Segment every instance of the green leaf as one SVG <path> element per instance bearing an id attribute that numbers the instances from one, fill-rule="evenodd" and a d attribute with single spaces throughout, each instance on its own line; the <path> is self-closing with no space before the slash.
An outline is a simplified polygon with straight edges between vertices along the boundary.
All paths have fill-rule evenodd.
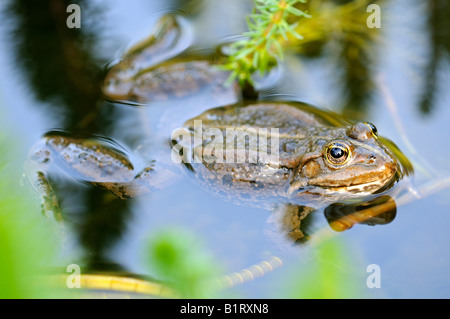
<path id="1" fill-rule="evenodd" d="M 255 51 L 254 55 L 253 56 L 253 60 L 252 64 L 254 68 L 257 68 L 258 67 L 259 51 Z"/>
<path id="2" fill-rule="evenodd" d="M 220 267 L 214 261 L 211 255 L 209 255 L 200 240 L 191 234 L 181 229 L 168 229 L 157 234 L 149 241 L 149 255 L 148 264 L 157 274 L 162 279 L 184 298 L 212 298 L 219 287 L 214 286 L 212 279 L 218 276 Z"/>
<path id="3" fill-rule="evenodd" d="M 303 11 L 296 8 L 292 6 L 287 6 L 286 11 L 292 14 L 298 16 L 300 16 L 311 17 Z"/>
<path id="4" fill-rule="evenodd" d="M 232 46 L 232 53 L 229 57 L 225 69 L 232 72 L 227 82 L 228 83 L 237 78 L 240 84 L 252 83 L 251 75 L 256 69 L 262 74 L 268 71 L 273 66 L 269 63 L 273 60 L 278 60 L 282 61 L 284 58 L 283 42 L 288 40 L 287 33 L 291 34 L 298 39 L 304 38 L 293 29 L 298 23 L 289 24 L 286 20 L 289 15 L 300 16 L 309 16 L 304 12 L 294 7 L 297 3 L 306 1 L 294 0 L 290 0 L 286 2 L 287 6 L 280 6 L 280 1 L 276 0 L 254 0 L 254 8 L 251 14 L 246 17 L 246 19 L 249 31 L 243 34 L 247 39 L 239 41 Z M 274 15 L 282 12 L 282 18 L 277 23 L 273 19 Z"/>

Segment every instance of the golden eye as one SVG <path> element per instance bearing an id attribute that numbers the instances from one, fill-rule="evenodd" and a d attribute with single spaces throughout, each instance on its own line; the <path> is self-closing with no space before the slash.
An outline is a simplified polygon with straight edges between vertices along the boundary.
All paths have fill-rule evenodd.
<path id="1" fill-rule="evenodd" d="M 349 160 L 351 151 L 349 147 L 345 144 L 340 142 L 336 142 L 329 144 L 329 145 L 326 149 L 326 158 L 329 163 L 333 165 L 343 165 Z"/>
<path id="2" fill-rule="evenodd" d="M 374 137 L 378 137 L 378 132 L 376 126 L 369 122 L 364 122 L 365 125 L 369 127 Z"/>

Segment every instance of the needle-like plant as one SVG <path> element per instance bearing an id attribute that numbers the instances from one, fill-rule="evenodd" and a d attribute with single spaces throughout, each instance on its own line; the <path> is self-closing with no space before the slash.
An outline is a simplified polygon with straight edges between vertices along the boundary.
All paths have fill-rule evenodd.
<path id="1" fill-rule="evenodd" d="M 293 17 L 309 17 L 309 15 L 295 7 L 298 3 L 303 3 L 307 0 L 255 0 L 255 7 L 253 13 L 247 17 L 247 22 L 249 31 L 243 34 L 245 38 L 230 45 L 230 53 L 228 59 L 222 67 L 223 69 L 231 71 L 228 81 L 230 83 L 237 79 L 242 86 L 248 83 L 253 84 L 252 75 L 257 71 L 264 74 L 279 61 L 283 61 L 283 46 L 288 40 L 288 35 L 291 35 L 298 39 L 302 39 L 301 35 L 295 31 L 298 22 L 289 23 L 288 18 Z"/>

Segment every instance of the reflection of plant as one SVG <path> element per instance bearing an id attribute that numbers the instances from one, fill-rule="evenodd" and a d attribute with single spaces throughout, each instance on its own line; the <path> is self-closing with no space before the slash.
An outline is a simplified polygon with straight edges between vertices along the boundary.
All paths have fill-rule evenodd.
<path id="1" fill-rule="evenodd" d="M 430 0 L 426 1 L 428 15 L 427 20 L 427 28 L 430 34 L 428 38 L 430 52 L 428 61 L 424 68 L 424 76 L 421 76 L 424 80 L 419 102 L 419 109 L 424 114 L 430 114 L 437 102 L 436 95 L 439 89 L 440 84 L 438 78 L 441 64 L 445 59 L 450 60 L 450 19 L 447 18 L 450 16 L 450 2 L 445 0 Z"/>
<path id="2" fill-rule="evenodd" d="M 380 39 L 380 29 L 367 27 L 367 20 L 368 16 L 367 9 L 368 5 L 375 3 L 382 3 L 382 0 L 357 0 L 345 1 L 342 5 L 342 1 L 318 0 L 309 2 L 306 8 L 314 18 L 305 20 L 297 27 L 296 31 L 304 36 L 304 41 L 294 43 L 289 47 L 295 52 L 310 57 L 327 55 L 333 61 L 332 64 L 337 66 L 335 71 L 339 76 L 336 86 L 340 88 L 342 99 L 340 103 L 346 115 L 356 119 L 362 119 L 366 117 L 366 113 L 372 93 L 375 86 L 372 72 L 375 65 L 378 47 L 375 46 Z"/>
<path id="3" fill-rule="evenodd" d="M 255 11 L 247 18 L 249 32 L 243 34 L 246 38 L 232 44 L 230 48 L 231 52 L 228 60 L 223 68 L 232 72 L 229 81 L 238 79 L 241 85 L 252 82 L 251 76 L 256 70 L 263 74 L 276 64 L 276 60 L 283 60 L 283 50 L 282 45 L 288 40 L 288 35 L 292 35 L 298 39 L 302 39 L 301 35 L 295 31 L 296 23 L 292 24 L 288 23 L 289 16 L 308 16 L 306 13 L 296 8 L 295 5 L 306 0 L 255 0 Z"/>
<path id="4" fill-rule="evenodd" d="M 91 1 L 81 0 L 75 1 L 82 9 L 82 28 L 67 29 L 65 21 L 68 16 L 65 8 L 74 1 L 68 0 L 45 0 L 37 2 L 22 0 L 9 1 L 5 14 L 11 17 L 7 30 L 10 30 L 10 44 L 15 52 L 16 63 L 24 74 L 24 82 L 28 82 L 37 100 L 47 102 L 44 104 L 34 103 L 39 106 L 44 105 L 52 108 L 49 114 L 61 114 L 58 118 L 59 122 L 52 125 L 72 130 L 84 130 L 90 134 L 97 124 L 95 120 L 98 115 L 95 109 L 102 97 L 100 86 L 102 67 L 105 62 L 101 55 L 102 50 L 96 50 L 98 39 L 97 32 L 101 24 L 94 22 L 102 19 L 98 16 L 101 11 Z M 101 116 L 111 118 L 110 114 L 105 113 Z"/>

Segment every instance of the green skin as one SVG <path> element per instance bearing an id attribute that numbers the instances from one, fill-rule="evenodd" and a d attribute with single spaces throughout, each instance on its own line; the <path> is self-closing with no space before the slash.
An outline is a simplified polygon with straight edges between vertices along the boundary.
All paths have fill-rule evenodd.
<path id="1" fill-rule="evenodd" d="M 186 123 L 186 128 L 193 134 L 194 120 L 202 120 L 203 132 L 211 128 L 219 128 L 223 133 L 225 145 L 227 140 L 225 130 L 231 128 L 279 128 L 279 164 L 277 169 L 267 174 L 261 167 L 262 163 L 226 163 L 224 151 L 222 161 L 215 160 L 210 163 L 191 163 L 190 165 L 197 178 L 210 189 L 241 201 L 269 202 L 275 200 L 293 204 L 313 204 L 319 200 L 319 207 L 330 202 L 367 195 L 377 191 L 386 186 L 398 177 L 399 164 L 392 152 L 380 142 L 369 124 L 360 123 L 337 126 L 330 124 L 321 116 L 324 112 L 301 103 L 273 102 L 261 102 L 244 106 L 238 105 L 212 109 Z M 333 163 L 329 151 L 335 144 L 346 145 L 350 151 L 344 164 Z M 248 152 L 249 146 L 248 141 L 243 146 Z"/>
<path id="2" fill-rule="evenodd" d="M 161 63 L 158 53 L 170 59 L 180 53 L 176 44 L 181 32 L 178 21 L 174 18 L 166 17 L 162 21 L 157 32 L 141 44 L 131 49 L 120 63 L 111 68 L 105 79 L 104 94 L 112 100 L 135 102 L 155 100 L 188 100 L 192 93 L 202 92 L 203 99 L 193 101 L 208 110 L 184 123 L 183 129 L 193 137 L 194 120 L 202 120 L 203 133 L 210 128 L 220 129 L 225 137 L 225 128 L 279 128 L 279 165 L 268 174 L 262 168 L 262 163 L 220 163 L 216 161 L 185 164 L 198 181 L 217 194 L 237 202 L 269 208 L 284 207 L 289 225 L 282 228 L 296 239 L 304 236 L 299 228 L 300 221 L 315 208 L 347 198 L 363 197 L 391 186 L 400 176 L 400 164 L 390 150 L 380 142 L 373 126 L 366 123 L 350 124 L 331 113 L 322 111 L 302 103 L 276 102 L 260 102 L 246 103 L 240 102 L 240 92 L 235 85 L 224 86 L 228 74 L 217 69 L 209 59 L 177 58 Z M 32 148 L 27 166 L 28 175 L 33 185 L 42 196 L 45 211 L 61 217 L 55 196 L 47 177 L 50 167 L 55 166 L 68 172 L 72 176 L 108 190 L 120 198 L 130 198 L 170 186 L 178 174 L 170 158 L 156 158 L 151 166 L 136 171 L 132 162 L 109 141 L 96 138 L 77 138 L 63 133 L 52 133 L 46 135 Z M 330 153 L 335 143 L 345 146 L 348 153 L 344 163 L 334 163 Z M 193 155 L 201 156 L 208 141 L 202 141 L 202 150 L 194 149 Z M 172 137 L 172 147 L 181 141 Z M 248 151 L 249 143 L 238 146 Z M 220 105 L 230 105 L 225 107 L 211 108 Z M 305 210 L 298 207 L 313 207 Z M 166 134 L 165 141 L 171 137 Z M 263 163 L 270 166 L 274 163 Z"/>

